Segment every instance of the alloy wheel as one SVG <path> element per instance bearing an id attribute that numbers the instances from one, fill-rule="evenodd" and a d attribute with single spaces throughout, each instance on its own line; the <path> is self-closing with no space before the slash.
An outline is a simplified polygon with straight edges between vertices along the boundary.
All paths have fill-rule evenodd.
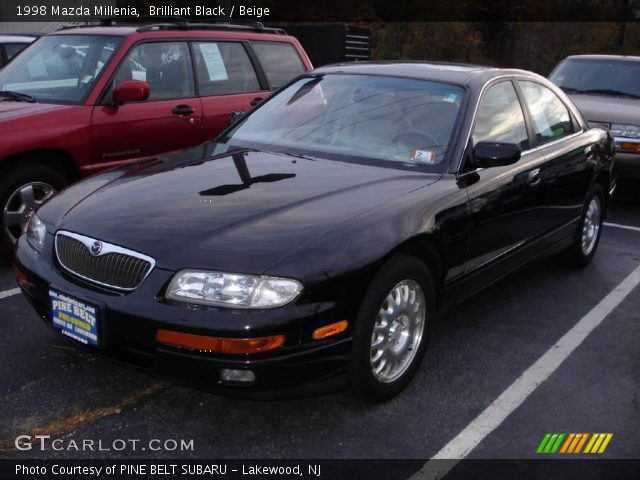
<path id="1" fill-rule="evenodd" d="M 45 201 L 55 194 L 56 189 L 47 183 L 39 182 L 31 182 L 21 186 L 12 193 L 9 198 L 4 207 L 3 214 L 3 222 L 6 233 L 12 242 L 14 243 L 25 230 L 29 219 L 32 213 Z"/>
<path id="2" fill-rule="evenodd" d="M 422 288 L 415 280 L 402 280 L 388 294 L 379 311 L 374 325 L 371 338 L 370 359 L 371 370 L 375 378 L 382 383 L 391 383 L 399 379 L 412 363 L 422 340 L 426 319 L 426 305 L 424 293 Z"/>

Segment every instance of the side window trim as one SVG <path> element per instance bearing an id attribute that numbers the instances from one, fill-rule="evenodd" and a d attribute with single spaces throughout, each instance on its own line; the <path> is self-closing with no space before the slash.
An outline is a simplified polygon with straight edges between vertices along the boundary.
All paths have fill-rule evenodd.
<path id="1" fill-rule="evenodd" d="M 525 104 L 527 113 L 531 123 L 532 132 L 534 133 L 534 140 L 535 146 L 527 151 L 538 150 L 544 148 L 548 145 L 556 144 L 565 139 L 574 137 L 575 135 L 583 132 L 584 128 L 580 123 L 572 108 L 558 95 L 549 87 L 535 78 L 525 77 L 518 77 L 513 79 L 517 85 L 516 89 L 522 96 L 522 100 Z M 531 113 L 523 91 L 520 86 L 520 82 L 527 82 L 536 84 L 550 91 L 561 103 L 566 109 L 573 127 L 574 131 L 569 134 L 551 141 L 541 143 L 537 141 L 537 135 L 535 135 L 535 131 L 533 115 Z"/>
<path id="2" fill-rule="evenodd" d="M 188 40 L 187 43 L 190 58 L 191 62 L 191 68 L 194 84 L 194 92 L 197 98 L 201 97 L 200 92 L 200 86 L 199 77 L 197 73 L 196 66 L 196 61 L 194 48 L 193 43 L 196 43 L 192 40 Z"/>
<path id="3" fill-rule="evenodd" d="M 539 146 L 537 140 L 534 127 L 532 114 L 527 103 L 523 92 L 520 86 L 519 80 L 516 78 L 512 78 L 511 81 L 515 90 L 525 119 L 525 123 L 529 140 L 529 148 L 520 153 L 522 155 L 534 150 Z"/>
<path id="4" fill-rule="evenodd" d="M 301 57 L 299 52 L 295 45 L 290 42 L 286 41 L 262 40 L 250 40 L 252 41 L 247 41 L 251 48 L 257 62 L 260 66 L 261 71 L 263 72 L 265 81 L 269 91 L 275 91 L 287 85 L 290 81 L 307 72 L 307 69 L 305 63 Z M 292 49 L 297 59 L 302 67 L 302 71 L 298 74 L 290 78 L 280 85 L 276 86 L 272 85 L 268 78 L 267 72 L 262 65 L 260 60 L 257 54 L 253 48 L 254 43 L 256 45 L 262 44 L 263 45 L 269 44 L 276 45 L 285 45 Z"/>
<path id="5" fill-rule="evenodd" d="M 191 52 L 191 49 L 189 45 L 190 41 L 189 39 L 177 38 L 163 38 L 161 39 L 145 39 L 132 44 L 122 57 L 121 61 L 117 64 L 99 97 L 96 103 L 96 106 L 106 106 L 111 105 L 111 100 L 110 95 L 113 90 L 115 79 L 118 73 L 119 69 L 123 62 L 127 60 L 130 53 L 134 51 L 134 49 L 142 45 L 158 43 L 184 43 L 187 47 L 188 51 Z M 193 98 L 191 97 L 176 97 L 174 98 L 152 99 L 144 101 L 147 102 L 162 101 L 179 100 L 185 98 Z M 194 87 L 194 91 L 197 99 L 197 77 L 192 73 L 192 80 Z M 192 71 L 193 69 L 193 59 L 191 55 L 186 57 L 188 58 L 192 65 Z M 110 61 L 114 61 L 113 56 Z"/>
<path id="6" fill-rule="evenodd" d="M 203 94 L 200 90 L 200 81 L 197 69 L 196 60 L 196 44 L 209 43 L 228 43 L 239 44 L 245 51 L 252 67 L 258 83 L 259 91 L 270 91 L 267 86 L 266 78 L 258 60 L 251 48 L 249 42 L 245 40 L 208 38 L 206 39 L 191 39 L 188 41 L 191 54 L 191 59 L 196 88 L 196 94 L 199 98 L 217 96 L 223 96 L 237 94 L 242 94 L 257 93 L 256 91 L 252 92 L 247 91 L 245 92 L 223 93 L 216 95 L 211 95 Z"/>
<path id="7" fill-rule="evenodd" d="M 532 131 L 528 123 L 528 107 L 525 111 L 523 104 L 523 98 L 520 97 L 520 90 L 515 84 L 515 78 L 511 76 L 499 77 L 485 84 L 477 101 L 473 120 L 469 132 L 468 148 L 472 147 L 473 141 L 473 134 L 477 121 L 480 108 L 482 101 L 490 89 L 502 83 L 511 83 L 516 93 L 524 119 L 529 143 L 529 148 L 521 152 L 524 153 L 533 149 L 532 144 Z"/>
<path id="8" fill-rule="evenodd" d="M 242 43 L 247 53 L 256 73 L 261 90 L 266 91 L 271 91 L 273 90 L 271 86 L 268 81 L 266 74 L 249 40 L 243 40 Z"/>

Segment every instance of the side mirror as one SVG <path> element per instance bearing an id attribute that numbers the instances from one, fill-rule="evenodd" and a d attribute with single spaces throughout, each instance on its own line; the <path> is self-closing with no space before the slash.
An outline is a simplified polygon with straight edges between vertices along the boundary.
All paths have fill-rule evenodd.
<path id="1" fill-rule="evenodd" d="M 128 102 L 144 101 L 148 99 L 150 92 L 148 82 L 137 80 L 128 80 L 120 83 L 115 87 L 112 96 L 113 105 L 118 106 Z"/>
<path id="2" fill-rule="evenodd" d="M 474 148 L 473 152 L 474 162 L 474 166 L 483 168 L 510 165 L 515 163 L 521 158 L 521 148 L 516 144 L 488 142 L 479 142 Z"/>

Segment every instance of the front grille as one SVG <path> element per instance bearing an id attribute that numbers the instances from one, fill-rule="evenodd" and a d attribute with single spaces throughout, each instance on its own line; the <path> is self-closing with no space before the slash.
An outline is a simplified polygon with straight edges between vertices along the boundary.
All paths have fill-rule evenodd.
<path id="1" fill-rule="evenodd" d="M 97 241 L 91 238 L 69 232 L 58 232 L 56 236 L 56 255 L 61 266 L 71 273 L 85 280 L 107 287 L 123 290 L 132 290 L 138 287 L 154 267 L 154 260 L 144 255 L 113 245 Z M 102 247 L 97 255 L 91 254 L 91 246 L 97 242 Z"/>

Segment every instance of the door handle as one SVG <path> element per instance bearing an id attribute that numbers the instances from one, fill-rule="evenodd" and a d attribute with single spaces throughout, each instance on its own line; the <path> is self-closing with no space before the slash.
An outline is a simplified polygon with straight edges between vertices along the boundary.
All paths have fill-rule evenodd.
<path id="1" fill-rule="evenodd" d="M 194 113 L 195 111 L 194 107 L 187 105 L 178 105 L 172 109 L 172 113 L 176 115 L 189 115 Z"/>
<path id="2" fill-rule="evenodd" d="M 542 179 L 542 176 L 539 168 L 533 170 L 528 173 L 528 181 L 530 186 L 535 186 L 539 184 Z"/>
<path id="3" fill-rule="evenodd" d="M 257 97 L 250 101 L 250 104 L 252 107 L 257 105 L 262 101 L 265 99 L 262 97 Z"/>

